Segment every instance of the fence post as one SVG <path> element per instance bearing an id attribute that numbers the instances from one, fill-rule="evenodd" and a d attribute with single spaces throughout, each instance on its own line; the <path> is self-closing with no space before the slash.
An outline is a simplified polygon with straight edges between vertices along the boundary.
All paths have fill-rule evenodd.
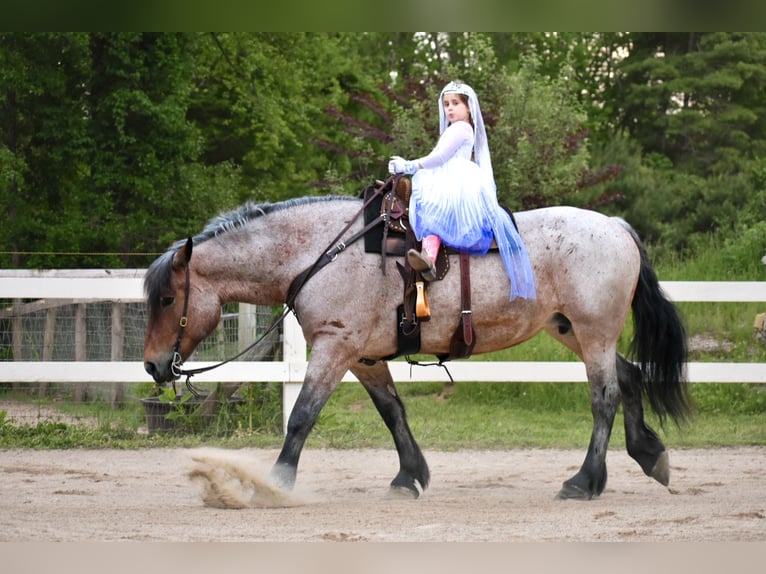
<path id="1" fill-rule="evenodd" d="M 302 331 L 297 319 L 293 313 L 289 313 L 285 318 L 283 325 L 283 361 L 289 364 L 293 362 L 306 362 L 306 342 L 303 336 Z M 286 434 L 288 420 L 296 401 L 302 385 L 302 383 L 289 382 L 283 382 L 283 430 Z"/>
<path id="2" fill-rule="evenodd" d="M 242 352 L 249 345 L 255 340 L 255 335 L 257 331 L 257 306 L 253 304 L 243 303 L 238 303 L 238 352 Z"/>
<path id="3" fill-rule="evenodd" d="M 113 302 L 111 308 L 111 348 L 110 353 L 111 361 L 123 361 L 124 355 L 124 333 L 123 314 L 124 304 L 120 302 Z M 117 382 L 112 385 L 111 400 L 111 407 L 121 407 L 124 400 L 124 386 L 122 382 Z"/>
<path id="4" fill-rule="evenodd" d="M 47 310 L 43 338 L 42 361 L 53 361 L 55 345 L 55 332 L 57 313 L 57 307 L 53 306 Z M 42 398 L 50 393 L 50 383 L 42 381 L 39 385 L 39 394 Z"/>
<path id="5" fill-rule="evenodd" d="M 77 303 L 75 307 L 75 362 L 82 362 L 87 361 L 87 334 L 86 303 Z M 87 383 L 74 383 L 74 402 L 81 403 L 86 401 L 88 393 Z"/>
<path id="6" fill-rule="evenodd" d="M 22 299 L 13 299 L 13 306 L 12 331 L 12 353 L 14 361 L 23 361 L 23 327 L 22 304 Z M 18 390 L 23 387 L 23 383 L 13 383 L 13 389 Z"/>

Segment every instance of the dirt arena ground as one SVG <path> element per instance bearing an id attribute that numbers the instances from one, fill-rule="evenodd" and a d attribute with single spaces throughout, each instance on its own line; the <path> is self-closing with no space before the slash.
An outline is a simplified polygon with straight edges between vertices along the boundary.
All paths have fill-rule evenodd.
<path id="1" fill-rule="evenodd" d="M 304 450 L 295 491 L 274 503 L 258 498 L 253 485 L 240 488 L 244 509 L 222 509 L 204 503 L 205 482 L 189 476 L 201 466 L 195 459 L 204 458 L 241 469 L 244 476 L 265 477 L 278 452 L 270 450 L 157 449 L 139 450 L 0 450 L 1 542 L 187 541 L 192 542 L 256 541 L 263 542 L 547 542 L 643 541 L 648 542 L 766 542 L 766 447 L 670 451 L 671 481 L 669 489 L 646 477 L 624 451 L 614 450 L 608 454 L 609 481 L 603 496 L 588 502 L 555 500 L 561 482 L 576 471 L 585 452 L 564 450 L 424 452 L 431 468 L 431 485 L 418 500 L 386 499 L 387 488 L 398 467 L 394 450 Z"/>

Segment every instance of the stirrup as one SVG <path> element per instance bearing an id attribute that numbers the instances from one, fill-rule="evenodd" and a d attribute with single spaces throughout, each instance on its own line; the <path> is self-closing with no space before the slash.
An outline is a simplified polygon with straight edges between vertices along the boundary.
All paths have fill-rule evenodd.
<path id="1" fill-rule="evenodd" d="M 430 306 L 428 300 L 424 282 L 418 280 L 415 284 L 416 290 L 416 316 L 418 319 L 425 320 L 429 319 L 431 315 L 430 310 Z"/>

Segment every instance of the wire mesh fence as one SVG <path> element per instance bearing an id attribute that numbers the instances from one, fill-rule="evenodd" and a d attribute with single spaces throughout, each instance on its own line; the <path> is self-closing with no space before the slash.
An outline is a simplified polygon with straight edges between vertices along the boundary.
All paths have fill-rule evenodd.
<path id="1" fill-rule="evenodd" d="M 0 383 L 0 423 L 17 425 L 68 424 L 95 426 L 120 424 L 138 428 L 150 421 L 149 410 L 154 407 L 146 403 L 149 397 L 159 394 L 170 416 L 163 429 L 205 425 L 205 419 L 219 420 L 241 414 L 250 425 L 264 416 L 264 410 L 279 412 L 279 385 L 259 382 L 245 385 L 208 383 L 200 386 L 205 398 L 185 399 L 181 409 L 179 398 L 157 387 L 147 374 L 147 383 L 50 383 L 43 381 L 31 383 Z M 63 300 L 0 300 L 0 363 L 10 361 L 142 361 L 144 338 L 147 324 L 146 305 L 142 302 Z M 198 346 L 190 361 L 222 361 L 237 354 L 268 329 L 278 311 L 269 307 L 232 303 L 223 309 L 222 318 L 216 330 Z M 253 361 L 281 360 L 281 327 L 259 345 L 238 359 Z M 182 394 L 183 388 L 180 384 L 175 390 Z M 259 409 L 254 419 L 253 408 Z"/>

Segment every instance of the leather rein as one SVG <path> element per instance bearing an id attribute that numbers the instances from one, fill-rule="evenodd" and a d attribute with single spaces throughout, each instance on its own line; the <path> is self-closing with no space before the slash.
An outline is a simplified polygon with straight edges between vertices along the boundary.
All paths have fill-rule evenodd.
<path id="1" fill-rule="evenodd" d="M 377 187 L 364 203 L 361 208 L 331 242 L 329 247 L 317 259 L 314 263 L 298 275 L 291 283 L 288 289 L 285 307 L 280 316 L 276 318 L 262 335 L 236 355 L 212 365 L 191 369 L 182 369 L 183 359 L 180 353 L 180 346 L 188 324 L 188 309 L 190 297 L 190 262 L 186 263 L 185 274 L 184 301 L 182 314 L 179 320 L 179 330 L 173 350 L 173 356 L 171 364 L 171 371 L 174 377 L 186 376 L 186 386 L 196 398 L 201 394 L 192 384 L 190 379 L 193 375 L 209 371 L 224 365 L 246 354 L 258 345 L 279 326 L 290 312 L 296 313 L 294 307 L 295 301 L 302 288 L 311 277 L 328 264 L 334 261 L 341 252 L 361 238 L 371 229 L 387 220 L 390 215 L 382 213 L 367 224 L 363 229 L 344 240 L 342 238 L 363 213 L 365 209 L 377 196 L 382 195 L 383 191 L 394 178 L 392 177 Z"/>

